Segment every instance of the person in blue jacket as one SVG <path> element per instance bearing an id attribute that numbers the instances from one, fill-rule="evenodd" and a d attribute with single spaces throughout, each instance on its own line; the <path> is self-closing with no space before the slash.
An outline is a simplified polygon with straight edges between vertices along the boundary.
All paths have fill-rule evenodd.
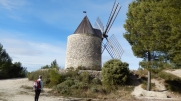
<path id="1" fill-rule="evenodd" d="M 40 94 L 43 89 L 43 85 L 42 76 L 40 74 L 39 79 L 37 79 L 34 83 L 35 97 L 35 101 L 38 101 L 39 97 Z"/>

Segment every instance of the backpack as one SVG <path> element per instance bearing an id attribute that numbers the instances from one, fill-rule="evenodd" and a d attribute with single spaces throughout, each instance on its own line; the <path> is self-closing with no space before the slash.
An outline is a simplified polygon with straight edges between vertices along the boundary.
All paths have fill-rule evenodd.
<path id="1" fill-rule="evenodd" d="M 41 83 L 40 85 L 41 81 L 37 80 L 34 82 L 34 84 L 33 89 L 36 90 L 41 90 Z"/>

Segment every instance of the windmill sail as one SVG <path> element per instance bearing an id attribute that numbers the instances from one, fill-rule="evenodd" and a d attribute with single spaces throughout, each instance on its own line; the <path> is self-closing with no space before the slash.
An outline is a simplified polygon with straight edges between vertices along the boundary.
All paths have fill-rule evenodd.
<path id="1" fill-rule="evenodd" d="M 104 32 L 104 28 L 103 24 L 100 19 L 99 17 L 98 17 L 94 25 L 94 28 L 98 29 L 103 33 Z"/>
<path id="2" fill-rule="evenodd" d="M 94 28 L 99 29 L 102 33 L 102 49 L 101 53 L 103 53 L 106 48 L 107 51 L 113 59 L 121 59 L 121 57 L 124 51 L 123 50 L 123 49 L 114 35 L 114 33 L 108 40 L 108 35 L 107 35 L 115 20 L 121 8 L 121 5 L 120 7 L 119 3 L 116 2 L 116 0 L 115 1 L 113 5 L 113 9 L 112 7 L 111 13 L 109 17 L 108 22 L 107 22 L 105 30 L 104 31 L 104 27 L 99 17 L 97 19 L 95 23 Z M 107 41 L 105 45 L 103 42 L 103 39 L 106 38 Z"/>
<path id="3" fill-rule="evenodd" d="M 107 37 L 107 34 L 112 26 L 121 8 L 121 7 L 118 2 L 117 4 L 116 1 L 115 1 L 110 15 L 106 26 L 105 30 L 103 34 L 105 35 L 102 35 Z"/>
<path id="4" fill-rule="evenodd" d="M 105 43 L 106 47 L 107 48 L 105 48 L 113 59 L 121 59 L 121 57 L 124 52 L 124 50 L 123 49 L 114 35 L 114 33 L 107 41 L 106 45 Z"/>
<path id="5" fill-rule="evenodd" d="M 102 48 L 101 55 L 103 53 L 106 48 L 106 43 L 105 45 L 102 41 Z"/>
<path id="6" fill-rule="evenodd" d="M 108 33 L 114 22 L 121 8 L 120 6 L 119 9 L 118 9 L 114 18 L 112 22 L 111 23 L 110 27 L 107 29 L 107 33 Z"/>

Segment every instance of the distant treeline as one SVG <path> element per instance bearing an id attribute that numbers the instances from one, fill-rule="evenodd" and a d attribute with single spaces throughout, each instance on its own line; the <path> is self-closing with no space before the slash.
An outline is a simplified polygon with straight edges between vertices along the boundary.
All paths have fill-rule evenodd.
<path id="1" fill-rule="evenodd" d="M 24 67 L 21 66 L 23 65 L 19 62 L 12 63 L 12 59 L 11 58 L 8 54 L 4 48 L 3 50 L 3 46 L 0 42 L 0 79 L 16 78 L 22 77 L 26 77 L 27 71 L 28 70 Z"/>

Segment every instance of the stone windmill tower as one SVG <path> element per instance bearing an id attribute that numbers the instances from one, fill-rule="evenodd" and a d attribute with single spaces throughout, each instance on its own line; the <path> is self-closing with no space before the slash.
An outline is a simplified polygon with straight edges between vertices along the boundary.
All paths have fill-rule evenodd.
<path id="1" fill-rule="evenodd" d="M 101 54 L 102 38 L 102 34 L 100 30 L 96 29 L 93 28 L 87 16 L 85 16 L 74 33 L 72 35 L 68 36 L 67 48 L 66 55 L 66 59 L 65 68 L 74 67 L 72 68 L 77 68 L 78 66 L 82 66 L 86 68 L 86 69 L 90 69 L 99 70 L 101 69 Z"/>
<path id="2" fill-rule="evenodd" d="M 85 16 L 80 24 L 76 30 L 72 35 L 68 36 L 68 41 L 67 45 L 66 58 L 65 68 L 74 67 L 72 68 L 77 68 L 78 66 L 82 66 L 86 68 L 86 69 L 95 70 L 101 70 L 101 56 L 105 49 L 107 50 L 107 51 L 113 59 L 121 59 L 121 57 L 124 51 L 114 35 L 112 35 L 108 40 L 108 33 L 116 18 L 121 8 L 119 4 L 115 1 L 110 15 L 105 29 L 104 31 L 104 27 L 99 17 L 98 18 L 96 21 L 94 29 L 92 26 L 87 16 Z M 104 38 L 106 42 L 106 43 L 103 42 Z"/>

